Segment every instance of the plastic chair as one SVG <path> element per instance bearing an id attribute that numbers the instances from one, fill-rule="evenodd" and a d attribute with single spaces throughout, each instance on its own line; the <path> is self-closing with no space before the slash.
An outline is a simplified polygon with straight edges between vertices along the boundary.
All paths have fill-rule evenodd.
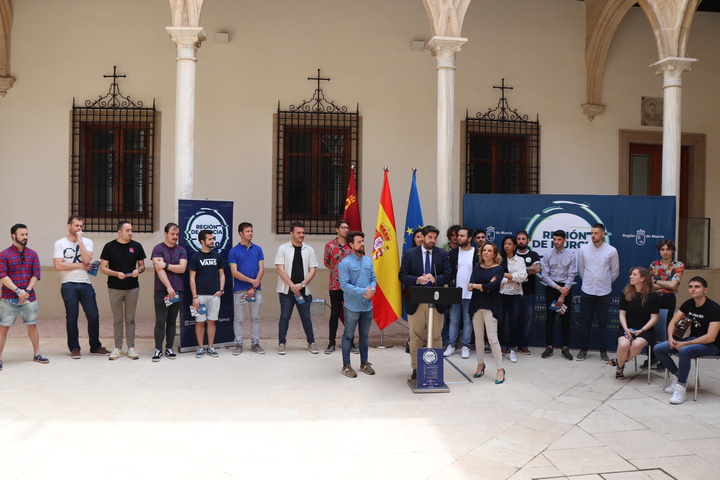
<path id="1" fill-rule="evenodd" d="M 694 401 L 697 401 L 699 382 L 699 359 L 711 359 L 720 360 L 720 355 L 709 355 L 707 356 L 703 356 L 695 358 L 695 374 L 694 397 Z M 665 378 L 664 383 L 667 387 L 668 373 L 666 368 L 665 374 Z M 678 356 L 673 353 L 672 355 Z"/>
<path id="2" fill-rule="evenodd" d="M 661 309 L 659 315 L 658 320 L 653 327 L 656 339 L 656 343 L 660 343 L 667 340 L 667 323 L 668 309 Z M 652 383 L 651 382 L 652 350 L 655 345 L 649 345 L 646 348 L 647 360 L 648 368 L 647 366 L 648 384 Z M 635 358 L 635 371 L 638 371 L 637 356 Z"/>

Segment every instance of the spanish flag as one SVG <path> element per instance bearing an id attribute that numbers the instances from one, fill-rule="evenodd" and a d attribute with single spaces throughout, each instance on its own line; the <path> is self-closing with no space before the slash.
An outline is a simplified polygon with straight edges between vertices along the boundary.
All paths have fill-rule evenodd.
<path id="1" fill-rule="evenodd" d="M 397 320 L 402 315 L 401 286 L 398 279 L 400 260 L 393 205 L 388 178 L 388 172 L 385 168 L 384 175 L 384 181 L 381 195 L 375 234 L 373 242 L 372 256 L 377 282 L 376 292 L 372 299 L 374 318 L 378 326 L 381 330 Z"/>
<path id="2" fill-rule="evenodd" d="M 353 166 L 350 173 L 350 177 L 344 209 L 344 219 L 348 221 L 349 231 L 362 231 L 358 198 L 355 177 L 355 170 Z"/>

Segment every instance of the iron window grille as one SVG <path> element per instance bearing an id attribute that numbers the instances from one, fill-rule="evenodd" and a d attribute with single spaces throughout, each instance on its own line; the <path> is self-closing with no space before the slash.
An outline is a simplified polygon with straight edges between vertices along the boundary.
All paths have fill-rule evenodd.
<path id="1" fill-rule="evenodd" d="M 504 91 L 513 87 L 505 87 L 503 78 L 501 87 L 494 86 L 502 91 L 497 107 L 471 117 L 466 113 L 465 129 L 466 133 L 466 182 L 465 193 L 495 193 L 528 194 L 539 193 L 539 174 L 540 130 L 539 117 L 534 121 L 530 121 L 527 115 L 522 115 L 509 107 Z"/>
<path id="2" fill-rule="evenodd" d="M 71 199 L 70 212 L 85 217 L 85 229 L 104 233 L 116 231 L 118 221 L 125 220 L 132 222 L 135 232 L 152 232 L 154 227 L 154 178 L 156 111 L 154 99 L 152 107 L 144 107 L 142 101 L 135 101 L 121 94 L 116 80 L 126 75 L 117 75 L 115 66 L 113 75 L 103 75 L 112 80 L 108 93 L 94 101 L 88 100 L 81 106 L 77 106 L 73 98 L 71 137 Z"/>
<path id="3" fill-rule="evenodd" d="M 329 81 L 329 78 L 321 78 L 319 69 L 317 77 L 307 79 L 317 81 L 317 87 L 311 99 L 282 111 L 279 101 L 276 119 L 276 173 L 275 224 L 277 234 L 289 233 L 291 222 L 300 221 L 305 225 L 307 234 L 313 235 L 334 234 L 334 223 L 343 217 L 347 187 L 351 173 L 351 167 L 359 168 L 359 137 L 360 127 L 359 104 L 355 112 L 348 112 L 347 107 L 337 105 L 332 101 L 326 100 L 319 81 Z M 360 175 L 357 169 L 357 187 L 359 192 Z"/>

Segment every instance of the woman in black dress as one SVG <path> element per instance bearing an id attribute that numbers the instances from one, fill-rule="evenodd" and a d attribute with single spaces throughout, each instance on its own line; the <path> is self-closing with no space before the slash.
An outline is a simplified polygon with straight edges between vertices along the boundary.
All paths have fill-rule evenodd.
<path id="1" fill-rule="evenodd" d="M 629 284 L 625 288 L 620 299 L 619 312 L 620 327 L 618 340 L 617 357 L 610 364 L 617 366 L 616 379 L 624 380 L 624 369 L 626 362 L 636 357 L 646 346 L 655 344 L 654 326 L 658 319 L 659 308 L 660 304 L 658 296 L 653 292 L 653 286 L 652 277 L 647 269 L 640 267 L 635 267 L 630 270 Z"/>
<path id="2" fill-rule="evenodd" d="M 496 384 L 502 384 L 505 379 L 505 371 L 502 367 L 502 354 L 497 332 L 498 325 L 497 316 L 499 287 L 504 275 L 504 269 L 500 264 L 502 259 L 498 247 L 490 242 L 485 242 L 480 251 L 480 263 L 474 267 L 470 282 L 467 286 L 468 290 L 472 291 L 472 297 L 470 303 L 469 313 L 473 321 L 474 330 L 479 336 L 484 329 L 487 334 L 497 369 Z M 483 376 L 485 368 L 483 349 L 477 347 L 478 365 L 474 377 L 478 378 Z"/>

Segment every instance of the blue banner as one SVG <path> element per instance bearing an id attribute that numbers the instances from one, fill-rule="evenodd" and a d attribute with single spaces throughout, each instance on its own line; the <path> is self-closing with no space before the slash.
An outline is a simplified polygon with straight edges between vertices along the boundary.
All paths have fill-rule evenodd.
<path id="1" fill-rule="evenodd" d="M 620 262 L 620 275 L 613 285 L 608 326 L 607 346 L 616 345 L 616 331 L 618 327 L 618 305 L 622 290 L 628 284 L 629 270 L 637 266 L 648 268 L 652 261 L 660 259 L 655 245 L 662 239 L 674 239 L 676 197 L 652 196 L 537 195 L 484 194 L 465 194 L 463 201 L 463 225 L 475 228 L 484 228 L 487 232 L 487 240 L 499 245 L 505 235 L 517 235 L 518 230 L 528 230 L 531 248 L 541 256 L 553 249 L 552 232 L 561 229 L 567 232 L 567 249 L 575 251 L 591 241 L 590 234 L 591 226 L 596 223 L 604 224 L 607 232 L 606 241 L 617 249 Z M 544 346 L 545 304 L 545 286 L 538 277 L 535 311 L 529 339 L 532 346 Z M 572 291 L 573 299 L 571 321 L 571 346 L 577 347 L 580 340 L 581 313 L 580 308 L 580 279 L 577 275 Z M 593 322 L 590 349 L 597 349 L 597 324 Z M 556 346 L 559 342 L 560 328 L 556 326 Z"/>
<path id="2" fill-rule="evenodd" d="M 179 244 L 186 248 L 189 260 L 196 252 L 200 251 L 201 246 L 198 240 L 198 233 L 202 230 L 207 229 L 212 231 L 215 238 L 215 245 L 214 249 L 220 253 L 225 262 L 225 292 L 222 297 L 214 344 L 217 346 L 234 342 L 233 321 L 234 317 L 233 300 L 232 276 L 227 262 L 229 251 L 232 247 L 232 232 L 230 227 L 233 217 L 233 201 L 204 200 L 182 199 L 178 203 L 180 234 Z M 189 270 L 185 270 L 183 304 L 180 311 L 180 338 L 179 351 L 184 351 L 197 348 L 197 341 L 195 331 L 195 320 L 190 313 L 190 308 L 192 297 L 189 282 Z"/>

